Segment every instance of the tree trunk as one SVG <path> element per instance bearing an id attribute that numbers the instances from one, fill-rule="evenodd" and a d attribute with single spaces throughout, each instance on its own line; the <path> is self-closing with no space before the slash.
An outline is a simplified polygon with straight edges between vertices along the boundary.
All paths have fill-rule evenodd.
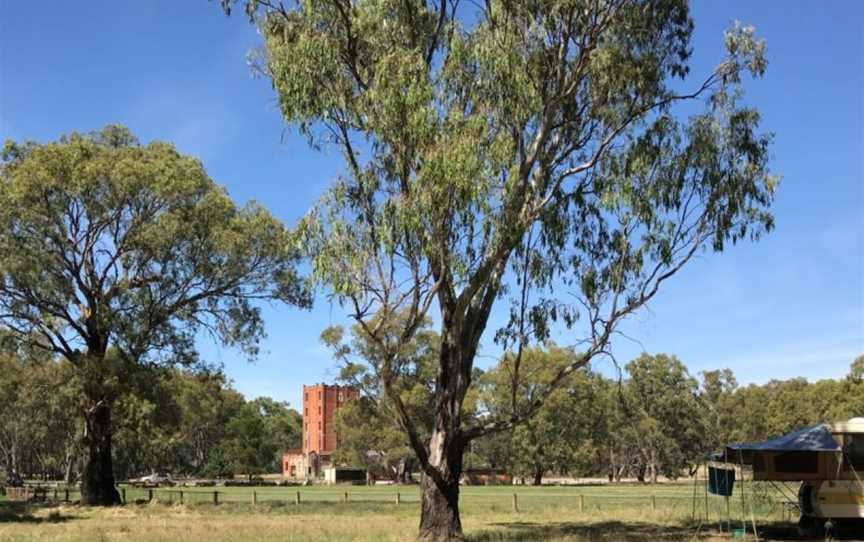
<path id="1" fill-rule="evenodd" d="M 464 540 L 459 511 L 459 482 L 461 477 L 464 444 L 459 435 L 439 427 L 432 435 L 429 445 L 429 473 L 424 469 L 421 479 L 421 516 L 418 541 L 425 542 L 444 542 Z"/>
<path id="2" fill-rule="evenodd" d="M 610 449 L 609 452 L 609 462 L 608 481 L 611 483 L 615 477 L 616 467 L 614 450 Z"/>
<path id="3" fill-rule="evenodd" d="M 74 473 L 74 464 L 72 459 L 67 458 L 65 465 L 64 474 L 64 481 L 67 486 L 71 485 L 75 482 Z"/>
<path id="4" fill-rule="evenodd" d="M 14 452 L 6 455 L 5 468 L 5 480 L 0 480 L 1 483 L 9 487 L 23 487 L 24 483 L 23 479 L 20 474 L 17 464 L 16 456 Z"/>
<path id="5" fill-rule="evenodd" d="M 87 450 L 82 474 L 81 489 L 81 504 L 101 506 L 108 506 L 121 503 L 120 496 L 115 486 L 112 458 L 112 433 L 110 404 L 104 400 L 100 400 L 85 411 L 85 424 L 84 445 Z"/>
<path id="6" fill-rule="evenodd" d="M 650 455 L 651 481 L 652 484 L 656 484 L 658 476 L 658 463 L 656 459 L 656 451 L 652 450 Z"/>
<path id="7" fill-rule="evenodd" d="M 533 470 L 533 480 L 532 485 L 537 486 L 543 485 L 542 484 L 543 468 L 541 464 L 535 463 Z"/>
<path id="8" fill-rule="evenodd" d="M 70 436 L 72 438 L 67 438 L 67 442 L 64 457 L 64 480 L 67 486 L 72 485 L 75 481 L 75 472 L 76 456 L 79 450 L 77 443 L 78 436 L 77 433 Z"/>
<path id="9" fill-rule="evenodd" d="M 435 396 L 435 425 L 427 445 L 421 442 L 415 428 L 408 432 L 412 445 L 421 463 L 421 517 L 418 538 L 420 542 L 444 542 L 464 540 L 459 511 L 459 486 L 463 465 L 463 456 L 467 443 L 462 432 L 462 409 L 466 394 L 470 386 L 473 361 L 481 333 L 485 327 L 491 305 L 491 301 L 486 305 L 471 303 L 466 309 L 467 314 L 462 318 L 455 318 L 453 309 L 457 303 L 441 302 L 442 328 Z M 494 298 L 496 289 L 492 288 L 484 294 L 490 300 Z M 405 421 L 403 426 L 410 427 L 412 422 Z M 403 406 L 402 418 L 408 418 Z"/>
<path id="10" fill-rule="evenodd" d="M 464 540 L 458 504 L 459 484 L 458 478 L 445 480 L 443 484 L 438 483 L 430 476 L 424 472 L 421 477 L 421 516 L 418 541 L 427 542 L 443 542 Z"/>

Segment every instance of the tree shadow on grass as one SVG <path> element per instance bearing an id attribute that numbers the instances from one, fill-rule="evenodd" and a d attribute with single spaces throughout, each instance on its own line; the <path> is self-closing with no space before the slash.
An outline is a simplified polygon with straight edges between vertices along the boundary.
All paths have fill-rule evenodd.
<path id="1" fill-rule="evenodd" d="M 764 540 L 789 542 L 796 541 L 831 540 L 855 542 L 864 540 L 864 521 L 847 521 L 837 522 L 830 534 L 830 538 L 826 538 L 821 532 L 815 531 L 808 534 L 802 534 L 796 524 L 785 522 L 777 522 L 768 524 L 758 525 L 760 539 Z"/>
<path id="2" fill-rule="evenodd" d="M 481 532 L 469 539 L 473 542 L 545 541 L 553 539 L 564 538 L 580 540 L 600 540 L 638 542 L 691 540 L 696 533 L 695 529 L 687 527 L 665 526 L 650 523 L 610 521 L 587 524 L 570 522 L 550 523 L 518 522 L 492 524 L 498 529 Z"/>
<path id="3" fill-rule="evenodd" d="M 722 534 L 712 529 L 699 528 L 694 525 L 667 526 L 641 522 L 604 521 L 590 524 L 569 522 L 551 523 L 517 522 L 492 524 L 495 529 L 486 530 L 468 538 L 472 542 L 513 542 L 517 541 L 536 542 L 559 539 L 594 541 L 612 541 L 641 542 L 660 541 L 669 542 L 728 538 L 728 534 Z M 785 522 L 758 525 L 760 539 L 781 542 L 813 540 L 822 540 L 822 537 L 802 536 L 794 524 Z M 852 526 L 852 530 L 846 529 L 838 530 L 833 539 L 853 541 L 863 540 L 858 530 Z"/>
<path id="4" fill-rule="evenodd" d="M 69 515 L 62 515 L 59 510 L 54 509 L 44 516 L 34 516 L 32 511 L 43 508 L 49 508 L 29 503 L 8 501 L 6 502 L 0 502 L 0 523 L 31 523 L 35 524 L 44 523 L 61 523 L 75 518 L 75 516 Z"/>

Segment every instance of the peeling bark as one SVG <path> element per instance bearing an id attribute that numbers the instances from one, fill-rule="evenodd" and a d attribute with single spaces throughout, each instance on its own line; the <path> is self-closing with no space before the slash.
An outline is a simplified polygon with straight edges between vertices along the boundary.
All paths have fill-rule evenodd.
<path id="1" fill-rule="evenodd" d="M 87 451 L 82 474 L 81 489 L 81 504 L 101 506 L 108 506 L 120 504 L 120 496 L 115 486 L 111 448 L 112 444 L 111 410 L 109 403 L 103 400 L 99 400 L 85 412 L 85 424 L 84 445 Z"/>
<path id="2" fill-rule="evenodd" d="M 418 541 L 425 542 L 444 542 L 464 540 L 459 509 L 459 482 L 462 472 L 462 460 L 463 444 L 459 436 L 443 432 L 435 432 L 430 441 L 429 472 L 424 472 L 421 479 L 421 514 Z"/>

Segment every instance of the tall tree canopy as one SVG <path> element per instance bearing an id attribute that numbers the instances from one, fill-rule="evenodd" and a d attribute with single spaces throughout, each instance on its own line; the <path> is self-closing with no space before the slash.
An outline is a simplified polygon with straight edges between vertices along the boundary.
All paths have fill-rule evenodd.
<path id="1" fill-rule="evenodd" d="M 626 369 L 630 376 L 625 393 L 626 409 L 625 431 L 626 445 L 641 455 L 641 462 L 652 482 L 656 482 L 661 473 L 673 479 L 685 468 L 698 463 L 710 449 L 704 448 L 705 433 L 702 407 L 698 400 L 698 382 L 688 374 L 686 367 L 675 357 L 663 354 L 651 355 L 645 353 L 628 363 Z"/>
<path id="2" fill-rule="evenodd" d="M 400 423 L 418 456 L 423 474 L 420 539 L 444 540 L 462 537 L 457 495 L 464 448 L 472 439 L 528 418 L 567 375 L 604 352 L 620 320 L 649 301 L 663 284 L 704 247 L 719 252 L 730 242 L 756 237 L 773 226 L 769 208 L 777 179 L 768 172 L 769 136 L 758 133 L 759 112 L 740 103 L 744 75 L 763 75 L 765 46 L 751 29 L 737 25 L 725 34 L 726 55 L 714 71 L 694 83 L 687 82 L 692 22 L 686 0 L 542 0 L 460 3 L 456 0 L 324 0 L 282 4 L 279 0 L 246 0 L 246 13 L 258 24 L 265 43 L 259 66 L 271 78 L 285 120 L 308 136 L 312 145 L 336 145 L 344 155 L 346 170 L 304 219 L 302 229 L 316 279 L 342 300 L 386 355 L 378 375 L 396 407 Z M 511 303 L 511 322 L 496 336 L 508 346 L 546 337 L 555 321 L 571 326 L 580 355 L 556 374 L 534 401 L 505 419 L 485 418 L 481 423 L 465 422 L 462 412 L 478 347 L 495 302 Z M 441 341 L 434 393 L 436 418 L 431 436 L 424 440 L 390 382 L 399 351 L 429 314 L 439 317 Z M 680 103 L 689 101 L 688 117 L 675 113 Z M 401 320 L 398 334 L 387 322 Z"/>
<path id="3" fill-rule="evenodd" d="M 379 374 L 384 365 L 389 365 L 388 370 L 396 372 L 390 378 L 391 393 L 397 388 L 402 407 L 415 422 L 419 438 L 428 438 L 434 422 L 433 398 L 435 373 L 440 336 L 428 328 L 428 322 L 421 325 L 411 341 L 403 344 L 397 363 L 393 363 L 379 347 L 379 343 L 367 334 L 362 325 L 352 326 L 349 341 L 341 326 L 330 326 L 321 333 L 321 341 L 332 350 L 340 369 L 339 380 L 361 391 L 361 397 L 344 405 L 337 414 L 337 432 L 339 448 L 334 456 L 335 461 L 366 467 L 373 476 L 387 475 L 397 480 L 407 478 L 415 464 L 415 454 L 405 434 L 399 426 L 394 404 L 381 384 Z M 393 319 L 391 323 L 394 333 L 401 333 L 399 319 Z"/>
<path id="4" fill-rule="evenodd" d="M 226 426 L 226 438 L 220 444 L 216 455 L 224 461 L 231 474 L 244 473 L 251 481 L 253 476 L 280 470 L 281 462 L 280 452 L 300 445 L 302 436 L 301 419 L 297 412 L 288 408 L 288 404 L 268 398 L 258 398 L 243 405 L 237 414 L 229 420 Z"/>
<path id="5" fill-rule="evenodd" d="M 500 452 L 495 462 L 506 465 L 511 474 L 531 478 L 534 485 L 541 485 L 543 476 L 549 471 L 558 474 L 581 473 L 596 465 L 597 447 L 606 432 L 606 390 L 600 377 L 587 371 L 571 373 L 544 401 L 541 408 L 527 421 L 509 432 L 502 432 L 499 437 L 503 442 L 487 443 L 486 448 Z M 543 392 L 549 380 L 555 376 L 562 366 L 570 365 L 578 353 L 549 344 L 546 348 L 534 347 L 525 350 L 521 360 L 521 371 L 515 401 L 511 394 L 512 386 L 514 355 L 506 355 L 494 369 L 484 374 L 480 383 L 483 390 L 481 401 L 489 411 L 498 417 L 505 418 L 512 415 L 515 403 L 517 413 L 524 402 L 532 402 L 537 391 Z"/>
<path id="6" fill-rule="evenodd" d="M 119 502 L 112 471 L 111 448 L 111 405 L 128 369 L 143 365 L 194 361 L 194 337 L 202 331 L 253 356 L 265 329 L 255 300 L 278 300 L 302 306 L 308 302 L 307 292 L 293 267 L 297 255 L 290 234 L 265 209 L 254 203 L 239 208 L 208 176 L 198 160 L 178 153 L 171 144 L 156 141 L 142 146 L 124 127 L 110 126 L 89 135 L 73 134 L 47 144 L 6 142 L 0 164 L 0 324 L 28 345 L 67 358 L 80 376 L 86 401 L 84 441 L 87 454 L 82 480 L 82 499 L 85 503 L 108 504 Z"/>

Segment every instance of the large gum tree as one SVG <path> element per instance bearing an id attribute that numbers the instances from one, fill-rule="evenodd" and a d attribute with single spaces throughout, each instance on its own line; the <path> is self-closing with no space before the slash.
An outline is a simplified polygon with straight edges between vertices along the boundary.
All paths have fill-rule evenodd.
<path id="1" fill-rule="evenodd" d="M 67 358 L 82 386 L 84 456 L 81 489 L 83 504 L 105 505 L 119 503 L 112 466 L 112 404 L 132 372 L 155 364 L 195 362 L 194 339 L 201 332 L 254 356 L 264 331 L 258 301 L 276 300 L 304 306 L 309 295 L 294 269 L 297 254 L 293 239 L 280 222 L 254 202 L 240 208 L 208 176 L 198 160 L 178 153 L 171 144 L 154 142 L 141 146 L 126 128 L 110 126 L 89 135 L 72 134 L 50 144 L 6 142 L 0 164 L 0 327 L 31 347 Z"/>
<path id="2" fill-rule="evenodd" d="M 622 320 L 651 300 L 661 286 L 701 250 L 720 251 L 731 242 L 755 238 L 773 226 L 769 209 L 777 179 L 768 172 L 770 136 L 759 133 L 759 112 L 741 103 L 743 77 L 764 74 L 764 45 L 749 28 L 736 25 L 724 35 L 726 53 L 714 70 L 693 81 L 688 75 L 693 23 L 685 0 L 544 0 L 464 2 L 457 0 L 249 0 L 241 3 L 262 34 L 265 43 L 253 60 L 272 82 L 285 120 L 308 137 L 312 146 L 338 148 L 346 169 L 300 224 L 316 279 L 346 305 L 382 355 L 374 367 L 419 460 L 422 473 L 420 540 L 460 540 L 459 483 L 465 446 L 483 434 L 508 428 L 530 416 L 568 375 L 604 353 Z M 463 410 L 478 347 L 495 306 L 512 318 L 494 337 L 518 353 L 530 341 L 544 338 L 553 324 L 569 327 L 576 356 L 527 401 L 518 401 L 519 362 L 512 363 L 513 406 L 473 421 Z M 423 432 L 402 403 L 394 383 L 404 360 L 402 353 L 427 316 L 439 322 L 441 340 L 434 390 L 435 421 L 430 432 Z M 237 4 L 223 0 L 226 11 Z"/>

